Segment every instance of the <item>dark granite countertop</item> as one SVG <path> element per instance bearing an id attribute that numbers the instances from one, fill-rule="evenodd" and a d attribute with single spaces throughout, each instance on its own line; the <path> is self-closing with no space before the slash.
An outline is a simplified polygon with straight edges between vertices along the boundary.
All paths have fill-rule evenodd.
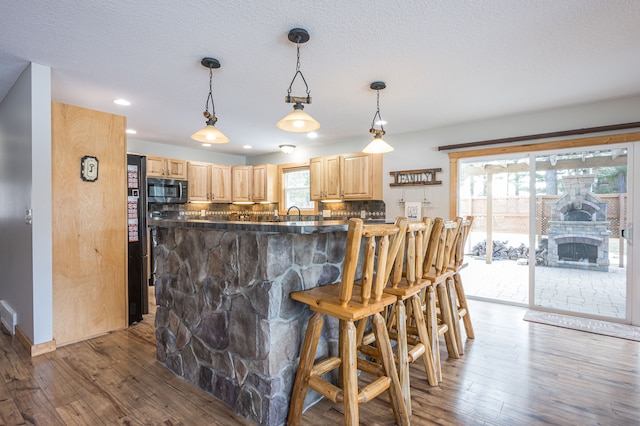
<path id="1" fill-rule="evenodd" d="M 191 219 L 183 219 L 153 218 L 148 221 L 148 227 L 176 227 L 229 230 L 263 232 L 288 233 L 301 234 L 326 233 L 347 230 L 347 222 L 342 220 L 308 221 L 257 222 L 245 221 L 219 221 Z"/>

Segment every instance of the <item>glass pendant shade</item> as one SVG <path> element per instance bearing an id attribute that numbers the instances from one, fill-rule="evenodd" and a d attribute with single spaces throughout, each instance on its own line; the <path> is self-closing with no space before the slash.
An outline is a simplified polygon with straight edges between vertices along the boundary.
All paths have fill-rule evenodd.
<path id="1" fill-rule="evenodd" d="M 216 128 L 211 120 L 209 120 L 204 128 L 191 135 L 191 138 L 199 142 L 215 144 L 220 144 L 229 142 L 229 138 L 226 137 L 220 130 Z"/>
<path id="2" fill-rule="evenodd" d="M 364 153 L 375 154 L 379 154 L 391 152 L 395 149 L 382 139 L 381 135 L 375 135 L 374 138 L 363 150 Z"/>
<path id="3" fill-rule="evenodd" d="M 277 127 L 283 131 L 294 132 L 309 132 L 314 131 L 320 128 L 320 124 L 302 109 L 302 104 L 299 108 L 296 103 L 294 110 L 277 123 Z"/>

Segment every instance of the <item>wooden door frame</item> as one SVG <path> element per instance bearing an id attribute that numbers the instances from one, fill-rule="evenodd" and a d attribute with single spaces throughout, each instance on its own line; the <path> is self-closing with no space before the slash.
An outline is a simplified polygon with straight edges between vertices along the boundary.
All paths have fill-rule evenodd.
<path id="1" fill-rule="evenodd" d="M 566 139 L 520 145 L 505 146 L 453 152 L 449 152 L 450 170 L 450 198 L 449 202 L 450 208 L 450 217 L 455 218 L 458 214 L 457 210 L 458 198 L 458 175 L 459 159 L 463 158 L 478 157 L 519 153 L 562 149 L 579 148 L 597 145 L 608 145 L 635 142 L 640 142 L 640 132 L 629 133 L 617 134 L 593 137 L 572 139 Z"/>

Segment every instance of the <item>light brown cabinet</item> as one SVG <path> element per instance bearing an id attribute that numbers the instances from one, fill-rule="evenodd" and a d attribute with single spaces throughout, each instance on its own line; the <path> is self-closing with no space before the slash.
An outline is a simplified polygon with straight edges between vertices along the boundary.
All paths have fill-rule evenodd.
<path id="1" fill-rule="evenodd" d="M 188 161 L 161 157 L 147 156 L 147 177 L 160 177 L 178 179 L 187 179 L 187 162 Z"/>
<path id="2" fill-rule="evenodd" d="M 231 202 L 231 167 L 226 165 L 222 165 L 199 162 L 188 162 L 188 173 L 189 201 L 198 202 Z"/>
<path id="3" fill-rule="evenodd" d="M 253 166 L 252 177 L 253 177 L 252 186 L 252 201 L 257 202 L 278 202 L 278 169 L 276 165 L 264 164 Z"/>
<path id="4" fill-rule="evenodd" d="M 233 202 L 278 202 L 278 173 L 276 165 L 266 164 L 253 166 L 235 166 L 231 167 L 232 179 L 232 196 L 231 198 Z"/>
<path id="5" fill-rule="evenodd" d="M 193 162 L 189 161 L 188 164 L 188 200 L 191 202 L 206 201 L 210 201 L 209 196 L 210 192 L 209 163 Z"/>
<path id="6" fill-rule="evenodd" d="M 311 199 L 315 201 L 326 200 L 359 200 L 382 199 L 382 154 L 353 153 L 349 154 L 337 155 L 314 158 L 310 159 L 310 189 Z"/>
<path id="7" fill-rule="evenodd" d="M 211 169 L 211 201 L 218 202 L 231 202 L 231 189 L 232 185 L 231 174 L 231 166 L 227 165 L 211 164 L 210 171 Z"/>
<path id="8" fill-rule="evenodd" d="M 232 172 L 232 202 L 252 202 L 252 196 L 253 166 L 232 166 L 231 170 Z"/>
<path id="9" fill-rule="evenodd" d="M 315 201 L 332 199 L 336 200 L 341 199 L 340 192 L 340 156 L 336 155 L 328 156 L 310 159 L 310 192 L 311 200 Z"/>

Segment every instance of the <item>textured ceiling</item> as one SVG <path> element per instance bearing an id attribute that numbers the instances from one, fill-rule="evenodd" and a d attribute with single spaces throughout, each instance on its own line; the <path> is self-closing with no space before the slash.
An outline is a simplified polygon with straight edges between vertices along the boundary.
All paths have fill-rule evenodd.
<path id="1" fill-rule="evenodd" d="M 221 152 L 248 155 L 241 145 L 254 145 L 251 155 L 276 151 L 279 144 L 310 145 L 361 135 L 365 146 L 377 98 L 368 85 L 377 79 L 387 82 L 387 89 L 381 92 L 381 113 L 390 139 L 396 134 L 463 122 L 640 94 L 640 0 L 465 0 L 239 1 L 147 1 L 0 0 L 0 100 L 30 61 L 52 67 L 52 100 L 128 116 L 128 126 L 139 132 L 131 138 L 199 148 L 189 136 L 204 125 L 202 114 L 208 89 L 208 71 L 199 64 L 202 57 L 211 56 L 221 61 L 221 68 L 214 71 L 213 84 L 218 126 L 232 142 L 210 148 Z M 304 109 L 321 123 L 318 140 L 278 130 L 274 124 L 292 109 L 283 100 L 295 71 L 296 47 L 287 40 L 287 32 L 296 26 L 308 29 L 312 39 L 301 47 L 301 69 L 311 89 L 313 103 Z M 115 106 L 111 101 L 122 96 L 133 103 L 128 107 Z M 295 84 L 292 95 L 301 95 L 304 88 Z"/>

